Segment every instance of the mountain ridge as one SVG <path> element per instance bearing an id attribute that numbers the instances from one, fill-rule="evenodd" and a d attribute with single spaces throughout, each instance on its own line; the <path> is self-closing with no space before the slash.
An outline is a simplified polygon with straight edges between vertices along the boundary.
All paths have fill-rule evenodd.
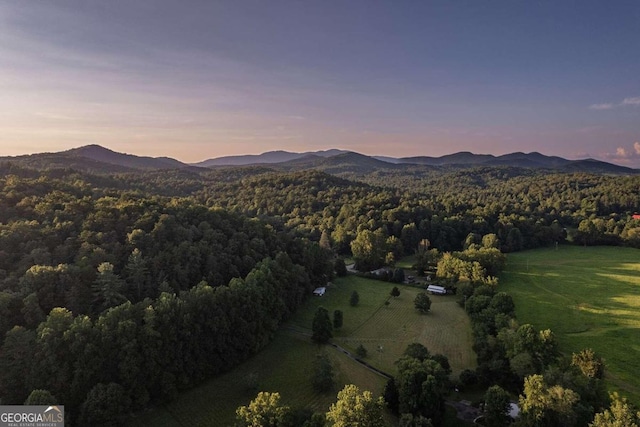
<path id="1" fill-rule="evenodd" d="M 385 156 L 371 156 L 340 149 L 333 149 L 311 152 L 297 153 L 281 150 L 265 152 L 259 155 L 229 156 L 206 160 L 202 162 L 188 164 L 169 157 L 156 157 L 140 156 L 117 152 L 101 146 L 93 144 L 53 153 L 43 153 L 19 156 L 0 157 L 0 162 L 15 162 L 32 168 L 71 168 L 106 173 L 137 172 L 155 170 L 184 169 L 196 171 L 224 167 L 259 166 L 288 171 L 319 169 L 332 174 L 352 173 L 365 174 L 377 171 L 398 171 L 419 168 L 423 169 L 493 167 L 515 167 L 529 169 L 544 169 L 562 172 L 583 172 L 625 174 L 640 174 L 640 169 L 634 169 L 594 159 L 569 160 L 556 156 L 549 156 L 536 152 L 525 153 L 517 152 L 496 156 L 489 154 L 477 154 L 467 151 L 458 152 L 438 157 L 420 156 L 396 158 Z"/>
<path id="2" fill-rule="evenodd" d="M 117 152 L 96 144 L 92 144 L 83 146 L 64 151 L 58 154 L 67 154 L 74 157 L 82 157 L 105 163 L 137 169 L 147 169 L 151 170 L 158 169 L 173 169 L 190 167 L 192 166 L 169 157 L 158 157 L 140 156 L 124 153 Z"/>
<path id="3" fill-rule="evenodd" d="M 336 149 L 329 149 L 320 151 L 299 153 L 280 150 L 270 151 L 255 155 L 244 155 L 226 156 L 208 159 L 197 163 L 192 163 L 192 165 L 201 167 L 222 166 L 242 166 L 256 164 L 269 164 L 282 163 L 299 159 L 308 155 L 315 155 L 321 157 L 330 157 L 347 152 L 346 150 Z"/>

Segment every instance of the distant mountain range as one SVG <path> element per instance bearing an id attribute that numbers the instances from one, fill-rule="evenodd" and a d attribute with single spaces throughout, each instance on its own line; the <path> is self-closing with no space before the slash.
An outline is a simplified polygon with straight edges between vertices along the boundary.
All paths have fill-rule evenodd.
<path id="1" fill-rule="evenodd" d="M 535 169 L 549 169 L 570 172 L 579 171 L 597 173 L 630 174 L 640 173 L 640 170 L 617 165 L 593 159 L 575 160 L 570 160 L 555 156 L 547 156 L 537 152 L 527 153 L 518 152 L 497 156 L 486 154 L 476 154 L 469 152 L 460 152 L 439 157 L 430 157 L 426 156 L 397 158 L 382 156 L 368 156 L 348 151 L 335 149 L 325 151 L 301 153 L 294 153 L 282 151 L 274 151 L 252 156 L 234 156 L 209 159 L 196 165 L 209 167 L 226 166 L 269 165 L 278 169 L 290 170 L 309 169 L 320 169 L 330 173 L 350 172 L 357 173 L 365 173 L 375 170 L 400 170 L 409 166 L 421 166 L 446 168 L 493 167 L 513 167 Z"/>
<path id="2" fill-rule="evenodd" d="M 272 164 L 288 162 L 309 156 L 314 156 L 326 158 L 342 154 L 348 151 L 336 149 L 329 149 L 331 150 L 322 151 L 299 153 L 283 151 L 280 150 L 267 152 L 259 155 L 249 155 L 229 156 L 210 159 L 195 164 L 193 165 L 203 167 L 222 166 L 242 166 L 256 164 Z"/>
<path id="3" fill-rule="evenodd" d="M 592 159 L 570 160 L 554 156 L 547 156 L 537 152 L 527 153 L 517 152 L 499 156 L 461 152 L 439 157 L 430 157 L 426 156 L 397 158 L 380 156 L 368 156 L 344 150 L 334 149 L 322 151 L 299 153 L 283 151 L 272 151 L 257 155 L 232 156 L 210 159 L 194 164 L 187 164 L 168 157 L 147 157 L 116 152 L 98 145 L 89 145 L 55 153 L 47 153 L 10 157 L 0 157 L 0 162 L 11 162 L 28 167 L 41 169 L 48 168 L 70 168 L 101 173 L 113 173 L 173 169 L 187 169 L 195 171 L 211 168 L 258 165 L 278 170 L 288 171 L 318 169 L 333 174 L 365 174 L 377 171 L 399 171 L 413 169 L 428 169 L 486 167 L 510 167 L 553 170 L 565 172 L 582 172 L 616 174 L 638 174 L 639 170 Z"/>

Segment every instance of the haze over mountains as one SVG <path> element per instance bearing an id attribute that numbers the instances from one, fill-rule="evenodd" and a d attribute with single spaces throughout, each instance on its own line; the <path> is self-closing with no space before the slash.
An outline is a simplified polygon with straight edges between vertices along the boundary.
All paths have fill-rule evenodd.
<path id="1" fill-rule="evenodd" d="M 413 168 L 430 168 L 513 167 L 535 169 L 549 169 L 558 171 L 624 174 L 637 174 L 639 170 L 592 159 L 570 160 L 554 156 L 547 156 L 537 152 L 527 153 L 518 152 L 497 156 L 486 154 L 476 154 L 469 152 L 460 152 L 438 157 L 423 156 L 399 158 L 366 155 L 338 149 L 333 149 L 322 151 L 298 153 L 283 151 L 272 151 L 257 155 L 232 156 L 215 158 L 192 164 L 184 163 L 172 158 L 139 156 L 116 152 L 98 145 L 88 145 L 56 153 L 47 153 L 10 157 L 0 157 L 0 162 L 12 162 L 24 166 L 38 168 L 71 168 L 102 173 L 127 172 L 170 169 L 187 169 L 196 171 L 208 168 L 260 165 L 278 170 L 293 171 L 297 170 L 318 169 L 330 173 L 351 173 L 364 174 L 380 170 L 399 170 Z"/>

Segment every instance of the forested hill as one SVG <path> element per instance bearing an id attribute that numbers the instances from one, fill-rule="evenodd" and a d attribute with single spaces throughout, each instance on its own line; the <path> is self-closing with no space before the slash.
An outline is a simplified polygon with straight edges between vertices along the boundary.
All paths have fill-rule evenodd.
<path id="1" fill-rule="evenodd" d="M 245 215 L 203 205 L 188 197 L 163 197 L 144 190 L 144 181 L 128 181 L 134 175 L 96 176 L 66 169 L 41 172 L 5 165 L 0 180 L 0 361 L 0 397 L 5 404 L 23 404 L 32 390 L 45 390 L 64 406 L 71 425 L 101 425 L 105 420 L 118 425 L 118 417 L 152 402 L 163 401 L 211 376 L 227 370 L 266 346 L 281 322 L 289 317 L 316 286 L 325 284 L 333 276 L 333 261 L 331 253 L 315 244 Z M 171 185 L 175 174 L 144 176 Z M 102 419 L 105 395 L 110 397 L 110 418 Z"/>
<path id="2" fill-rule="evenodd" d="M 111 173 L 174 169 L 190 169 L 197 170 L 198 168 L 167 157 L 161 157 L 155 158 L 121 153 L 113 151 L 98 145 L 88 145 L 82 147 L 55 153 L 46 153 L 9 157 L 0 157 L 0 163 L 10 162 L 17 165 L 40 169 L 67 168 L 83 171 L 107 174 Z"/>

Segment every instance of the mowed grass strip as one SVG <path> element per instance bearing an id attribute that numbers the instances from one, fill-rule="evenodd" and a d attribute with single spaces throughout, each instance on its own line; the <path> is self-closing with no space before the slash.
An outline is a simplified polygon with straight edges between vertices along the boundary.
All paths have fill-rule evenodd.
<path id="1" fill-rule="evenodd" d="M 512 295 L 516 306 L 516 313 L 520 323 L 530 323 L 539 329 L 550 328 L 556 334 L 561 349 L 567 356 L 584 348 L 592 348 L 605 359 L 609 387 L 620 391 L 636 404 L 640 404 L 640 251 L 634 248 L 561 246 L 557 249 L 541 249 L 509 254 L 507 267 L 500 277 L 500 289 Z"/>

